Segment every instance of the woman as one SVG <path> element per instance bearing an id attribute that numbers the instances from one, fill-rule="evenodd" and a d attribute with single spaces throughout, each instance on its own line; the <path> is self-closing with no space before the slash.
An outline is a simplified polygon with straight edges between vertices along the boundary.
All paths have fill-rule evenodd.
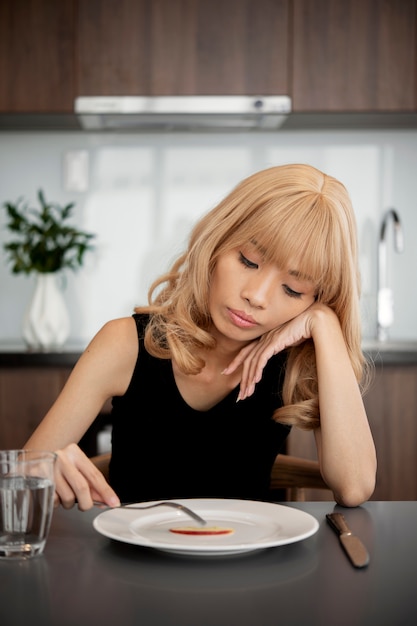
<path id="1" fill-rule="evenodd" d="M 108 322 L 97 334 L 79 360 L 61 394 L 25 446 L 57 451 L 56 502 L 69 509 L 77 500 L 80 510 L 91 508 L 94 499 L 116 507 L 120 500 L 134 501 L 188 497 L 226 497 L 266 499 L 271 467 L 292 426 L 314 430 L 321 473 L 339 505 L 356 506 L 368 499 L 375 488 L 376 460 L 374 444 L 360 393 L 366 368 L 361 348 L 356 225 L 350 199 L 342 183 L 310 166 L 296 164 L 269 168 L 245 179 L 217 206 L 194 226 L 186 252 L 175 262 L 170 271 L 150 286 L 149 305 L 137 308 L 134 316 Z M 113 425 L 110 485 L 76 445 L 108 398 L 113 398 Z"/>

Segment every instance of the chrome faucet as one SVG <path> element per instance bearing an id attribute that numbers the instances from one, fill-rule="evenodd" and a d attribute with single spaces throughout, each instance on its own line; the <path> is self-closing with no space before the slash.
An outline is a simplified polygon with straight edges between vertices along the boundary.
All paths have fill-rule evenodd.
<path id="1" fill-rule="evenodd" d="M 394 249 L 397 253 L 401 253 L 404 248 L 403 233 L 401 222 L 398 214 L 396 210 L 392 208 L 386 212 L 381 225 L 378 247 L 378 281 L 377 304 L 377 337 L 379 341 L 386 341 L 388 337 L 388 328 L 392 325 L 394 317 L 393 310 L 393 294 L 388 284 L 386 232 L 389 219 L 392 218 L 394 231 Z"/>

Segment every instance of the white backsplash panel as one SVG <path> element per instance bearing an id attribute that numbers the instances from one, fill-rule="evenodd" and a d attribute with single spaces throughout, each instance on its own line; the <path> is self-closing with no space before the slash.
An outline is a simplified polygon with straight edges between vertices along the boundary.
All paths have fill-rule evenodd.
<path id="1" fill-rule="evenodd" d="M 148 288 L 154 278 L 164 271 L 185 246 L 189 232 L 196 220 L 218 202 L 242 179 L 257 170 L 284 163 L 297 162 L 309 163 L 340 179 L 349 190 L 357 217 L 363 292 L 362 303 L 364 335 L 372 339 L 376 332 L 377 245 L 381 220 L 387 209 L 394 206 L 400 215 L 405 230 L 405 251 L 402 255 L 393 254 L 392 233 L 388 232 L 389 274 L 394 294 L 394 322 L 389 335 L 394 340 L 417 340 L 417 295 L 413 279 L 417 266 L 417 131 L 319 131 L 309 130 L 255 134 L 247 133 L 193 134 L 168 133 L 146 134 L 111 134 L 67 132 L 0 132 L 0 204 L 23 196 L 34 205 L 38 188 L 42 188 L 48 200 L 59 202 L 75 201 L 74 220 L 79 226 L 96 233 L 95 251 L 86 255 L 84 267 L 76 273 L 67 274 L 65 295 L 71 315 L 71 343 L 84 346 L 108 319 L 132 314 L 134 305 L 146 302 Z M 0 211 L 0 343 L 21 340 L 21 320 L 34 286 L 34 277 L 12 276 L 2 247 L 9 235 L 5 228 L 5 211 Z M 69 153 L 78 151 L 88 155 L 88 188 L 83 192 L 68 191 L 65 173 L 65 163 Z"/>

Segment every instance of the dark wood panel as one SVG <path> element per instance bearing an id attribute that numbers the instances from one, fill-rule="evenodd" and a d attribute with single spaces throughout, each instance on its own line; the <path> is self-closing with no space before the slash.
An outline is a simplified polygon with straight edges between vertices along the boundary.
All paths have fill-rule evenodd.
<path id="1" fill-rule="evenodd" d="M 90 0 L 86 2 L 80 2 L 78 11 L 77 78 L 77 95 L 138 95 L 138 87 L 142 93 L 148 92 L 150 87 L 150 69 L 152 61 L 150 57 L 150 2 L 145 0 Z"/>
<path id="2" fill-rule="evenodd" d="M 18 369 L 0 369 L 0 448 L 21 448 L 40 422 L 60 392 L 71 370 L 70 368 L 61 368 L 54 370 L 47 368 L 24 368 Z"/>
<path id="3" fill-rule="evenodd" d="M 198 39 L 198 16 L 199 2 L 192 0 L 186 0 L 174 3 L 168 3 L 163 0 L 158 0 L 152 5 L 151 23 L 149 79 L 148 93 L 158 95 L 186 95 L 196 93 L 199 70 L 196 46 Z"/>
<path id="4" fill-rule="evenodd" d="M 216 0 L 209 3 L 203 1 L 199 1 L 198 23 L 196 49 L 197 56 L 195 86 L 196 93 L 219 94 L 283 94 L 287 95 L 289 90 L 288 67 L 289 44 L 288 35 L 288 2 L 279 0 L 247 0 L 243 2 L 236 0 Z"/>
<path id="5" fill-rule="evenodd" d="M 364 397 L 364 402 L 376 446 L 378 462 L 377 485 L 371 500 L 417 500 L 417 364 L 395 365 L 384 364 L 376 367 L 374 379 L 370 388 Z M 289 437 L 287 453 L 309 459 L 317 459 L 313 434 L 293 429 Z M 317 494 L 306 492 L 306 499 L 317 499 Z M 318 494 L 321 500 L 323 494 Z"/>
<path id="6" fill-rule="evenodd" d="M 319 111 L 413 111 L 417 110 L 416 89 L 417 58 L 416 53 L 416 0 L 408 0 L 313 0 L 293 0 L 294 13 L 293 84 L 293 109 L 298 112 Z"/>
<path id="7" fill-rule="evenodd" d="M 371 389 L 364 399 L 377 450 L 378 461 L 377 484 L 376 490 L 372 499 L 377 500 L 417 500 L 417 365 L 397 366 L 390 366 L 386 365 L 377 369 L 375 380 Z"/>
<path id="8" fill-rule="evenodd" d="M 417 0 L 269 0 L 86 0 L 3 0 L 0 4 L 0 113 L 11 115 L 49 113 L 68 115 L 73 111 L 73 100 L 76 95 L 187 95 L 289 94 L 293 100 L 293 110 L 298 113 L 385 112 L 413 113 L 417 111 Z"/>
<path id="9" fill-rule="evenodd" d="M 122 0 L 91 0 L 80 4 L 79 11 L 78 76 L 78 95 L 149 95 L 288 94 L 288 0 L 175 0 Z"/>
<path id="10" fill-rule="evenodd" d="M 74 0 L 61 0 L 57 3 L 50 0 L 1 0 L 0 5 L 0 113 L 39 113 L 46 112 L 66 113 L 73 111 L 74 89 L 74 35 L 75 5 Z"/>
<path id="11" fill-rule="evenodd" d="M 15 448 L 22 447 L 46 414 L 61 391 L 72 370 L 72 367 L 54 367 L 50 364 L 45 366 L 0 368 L 0 449 Z M 85 434 L 80 443 L 80 447 L 90 456 L 97 453 L 97 433 L 106 425 L 110 423 L 111 402 L 107 401 L 103 407 L 101 413 Z"/>

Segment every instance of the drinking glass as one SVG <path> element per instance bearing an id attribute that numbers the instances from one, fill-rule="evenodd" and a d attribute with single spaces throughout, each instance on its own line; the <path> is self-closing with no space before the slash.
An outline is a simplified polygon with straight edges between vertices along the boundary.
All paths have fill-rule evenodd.
<path id="1" fill-rule="evenodd" d="M 54 467 L 56 456 L 53 452 L 25 450 L 0 450 L 0 559 L 27 558 L 42 554 L 47 540 L 54 507 L 54 492 L 55 488 L 54 473 Z"/>

